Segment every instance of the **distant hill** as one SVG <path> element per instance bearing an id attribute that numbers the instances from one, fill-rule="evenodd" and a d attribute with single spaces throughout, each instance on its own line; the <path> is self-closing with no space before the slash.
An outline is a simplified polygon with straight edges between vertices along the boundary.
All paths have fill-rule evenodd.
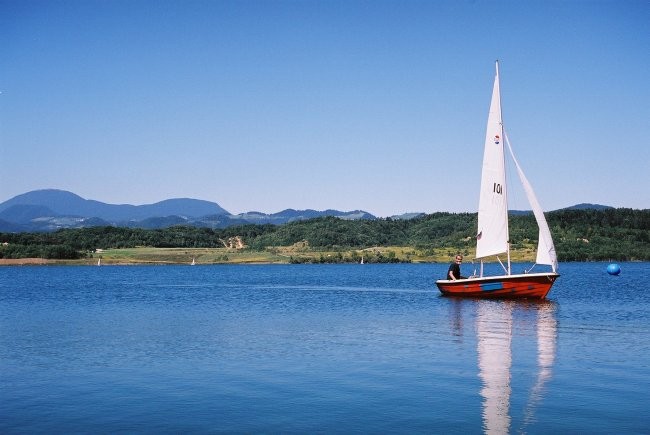
<path id="1" fill-rule="evenodd" d="M 27 232 L 32 231 L 29 227 L 18 224 L 17 224 L 0 219 L 0 232 L 10 233 L 14 233 Z"/>
<path id="2" fill-rule="evenodd" d="M 394 215 L 390 217 L 391 219 L 396 220 L 409 220 L 424 217 L 426 214 L 422 212 L 408 212 L 400 215 Z"/>
<path id="3" fill-rule="evenodd" d="M 213 214 L 230 214 L 216 203 L 193 199 L 171 199 L 148 205 L 119 205 L 109 204 L 98 201 L 85 199 L 71 192 L 53 189 L 46 189 L 29 192 L 15 197 L 0 204 L 0 219 L 5 219 L 7 209 L 17 205 L 23 206 L 28 205 L 45 207 L 51 210 L 55 216 L 66 216 L 95 217 L 111 222 L 117 222 L 148 219 L 146 218 L 174 215 L 193 217 L 198 217 Z"/>
<path id="4" fill-rule="evenodd" d="M 596 204 L 586 203 L 583 203 L 579 204 L 564 208 L 560 210 L 588 210 L 586 209 L 600 210 L 613 209 L 614 207 Z"/>
<path id="5" fill-rule="evenodd" d="M 177 225 L 188 225 L 211 228 L 224 228 L 235 225 L 252 224 L 271 224 L 278 225 L 290 222 L 326 216 L 332 216 L 344 219 L 377 219 L 372 214 L 359 210 L 344 212 L 336 210 L 327 210 L 323 211 L 287 209 L 273 214 L 250 212 L 233 215 L 214 202 L 185 198 L 165 200 L 154 204 L 137 206 L 128 204 L 116 205 L 85 199 L 71 192 L 53 189 L 45 189 L 22 194 L 0 204 L 0 232 L 48 232 L 63 228 L 80 228 L 107 225 L 124 227 L 156 229 Z"/>
<path id="6" fill-rule="evenodd" d="M 20 222 L 28 222 L 34 219 L 46 216 L 57 216 L 58 214 L 54 212 L 46 206 L 42 205 L 20 204 L 11 206 L 0 212 L 0 218 L 6 221 L 19 223 Z"/>
<path id="7" fill-rule="evenodd" d="M 596 204 L 586 203 L 583 203 L 560 209 L 558 210 L 602 210 L 613 209 L 614 207 Z M 509 215 L 517 216 L 526 215 L 532 214 L 532 210 L 509 210 Z"/>
<path id="8" fill-rule="evenodd" d="M 71 192 L 53 189 L 43 189 L 29 192 L 19 195 L 0 204 L 0 232 L 49 232 L 64 228 L 82 228 L 96 226 L 112 226 L 153 229 L 164 228 L 176 225 L 187 225 L 214 229 L 247 224 L 270 224 L 277 225 L 329 216 L 347 220 L 376 220 L 375 216 L 362 210 L 342 211 L 329 209 L 324 211 L 287 209 L 277 213 L 269 214 L 253 211 L 233 215 L 216 203 L 202 200 L 183 198 L 170 199 L 147 205 L 109 204 L 94 200 L 85 199 Z M 587 209 L 604 210 L 612 207 L 596 204 L 582 203 L 560 210 L 583 210 Z M 406 213 L 392 216 L 392 220 L 408 220 L 425 216 L 425 213 Z M 524 215 L 532 213 L 531 211 L 510 210 L 510 215 Z"/>

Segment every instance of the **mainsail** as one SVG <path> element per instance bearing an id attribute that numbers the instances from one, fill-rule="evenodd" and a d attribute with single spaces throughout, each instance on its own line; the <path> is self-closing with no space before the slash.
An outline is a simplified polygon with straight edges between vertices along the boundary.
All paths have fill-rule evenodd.
<path id="1" fill-rule="evenodd" d="M 505 171 L 504 146 L 504 139 L 501 109 L 498 63 L 497 64 L 496 71 L 486 133 L 478 214 L 478 223 L 476 257 L 481 258 L 501 254 L 508 251 L 508 216 Z"/>

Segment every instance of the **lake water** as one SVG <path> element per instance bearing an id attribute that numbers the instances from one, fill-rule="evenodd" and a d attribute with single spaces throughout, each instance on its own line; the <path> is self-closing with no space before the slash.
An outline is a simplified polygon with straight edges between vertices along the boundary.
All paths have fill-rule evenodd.
<path id="1" fill-rule="evenodd" d="M 180 432 L 293 433 L 650 433 L 650 263 L 623 263 L 621 276 L 609 276 L 604 263 L 560 264 L 560 277 L 545 302 L 460 300 L 440 296 L 433 281 L 445 274 L 448 265 L 319 265 L 35 267 L 0 267 L 0 433 L 176 433 Z"/>

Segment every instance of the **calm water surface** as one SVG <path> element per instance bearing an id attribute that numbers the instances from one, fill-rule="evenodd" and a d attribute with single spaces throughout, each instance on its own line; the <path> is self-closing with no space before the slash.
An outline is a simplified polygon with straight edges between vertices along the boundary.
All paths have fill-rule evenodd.
<path id="1" fill-rule="evenodd" d="M 545 302 L 458 300 L 440 296 L 433 281 L 446 273 L 447 265 L 383 265 L 12 267 L 0 267 L 0 433 L 156 432 L 421 433 L 650 433 L 650 263 L 623 263 L 621 276 L 609 276 L 603 263 L 561 264 L 561 276 Z"/>

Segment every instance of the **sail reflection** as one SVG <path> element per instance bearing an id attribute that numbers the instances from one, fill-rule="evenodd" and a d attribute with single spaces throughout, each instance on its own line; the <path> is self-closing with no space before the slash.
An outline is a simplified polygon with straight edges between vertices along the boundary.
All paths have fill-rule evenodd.
<path id="1" fill-rule="evenodd" d="M 535 421 L 535 411 L 543 397 L 545 385 L 551 377 L 556 351 L 557 326 L 554 303 L 548 301 L 534 302 L 500 301 L 476 301 L 477 307 L 476 324 L 478 367 L 481 386 L 483 429 L 486 434 L 505 434 L 511 432 L 511 370 L 513 363 L 512 351 L 513 339 L 513 316 L 518 324 L 520 315 L 523 321 L 530 322 L 531 317 L 525 314 L 534 311 L 534 325 L 517 325 L 523 328 L 533 326 L 537 336 L 536 363 L 537 370 L 535 381 L 530 391 L 519 432 L 524 433 L 527 426 Z"/>
<path id="2" fill-rule="evenodd" d="M 482 382 L 482 388 L 480 393 L 483 399 L 483 424 L 486 434 L 503 434 L 509 432 L 510 424 L 510 417 L 509 410 L 511 389 L 510 385 L 512 357 L 511 347 L 512 337 L 512 307 L 511 303 L 497 304 L 493 302 L 478 301 L 476 325 L 477 331 L 477 343 L 479 374 Z"/>
<path id="3" fill-rule="evenodd" d="M 537 312 L 537 348 L 538 372 L 537 379 L 531 391 L 525 411 L 522 430 L 536 419 L 534 417 L 534 412 L 537 406 L 543 397 L 546 384 L 552 375 L 552 367 L 555 362 L 557 334 L 557 322 L 555 316 L 555 306 L 551 303 L 539 304 Z"/>

